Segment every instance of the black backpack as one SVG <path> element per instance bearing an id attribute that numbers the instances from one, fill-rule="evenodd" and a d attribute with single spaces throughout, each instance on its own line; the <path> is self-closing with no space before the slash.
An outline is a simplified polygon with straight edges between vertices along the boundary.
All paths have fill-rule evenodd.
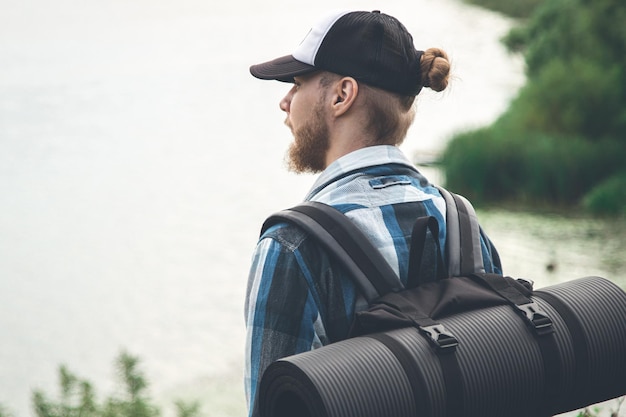
<path id="1" fill-rule="evenodd" d="M 420 273 L 422 252 L 428 232 L 438 242 L 438 225 L 433 217 L 419 218 L 414 225 L 411 240 L 408 284 L 405 288 L 384 258 L 359 229 L 340 211 L 319 202 L 308 202 L 270 216 L 264 224 L 262 233 L 275 223 L 286 222 L 299 226 L 315 239 L 346 269 L 370 307 L 356 314 L 349 339 L 276 361 L 263 374 L 258 395 L 261 416 L 279 417 L 292 415 L 321 417 L 418 416 L 543 417 L 572 410 L 626 394 L 626 328 L 626 293 L 605 278 L 587 277 L 534 291 L 531 282 L 484 272 L 480 241 L 481 231 L 472 206 L 463 198 L 440 188 L 446 203 L 446 266 L 441 253 L 437 254 L 439 276 L 433 278 Z"/>
<path id="2" fill-rule="evenodd" d="M 442 253 L 437 252 L 438 275 L 435 279 L 419 272 L 428 231 L 438 243 L 438 223 L 434 217 L 419 217 L 413 227 L 410 249 L 408 281 L 406 288 L 381 254 L 361 231 L 342 213 L 329 205 L 310 201 L 274 214 L 267 219 L 262 228 L 262 233 L 274 224 L 285 222 L 295 224 L 305 230 L 327 249 L 328 253 L 346 268 L 361 293 L 369 303 L 369 309 L 356 313 L 351 332 L 351 337 L 374 334 L 399 358 L 407 358 L 404 349 L 391 338 L 386 338 L 383 332 L 412 326 L 418 329 L 429 341 L 438 353 L 447 387 L 450 415 L 461 415 L 463 400 L 459 365 L 453 353 L 458 345 L 458 339 L 438 322 L 439 318 L 479 309 L 510 303 L 536 334 L 544 359 L 545 371 L 549 381 L 557 381 L 560 370 L 557 348 L 553 335 L 552 321 L 530 297 L 532 293 L 532 282 L 484 272 L 480 240 L 481 232 L 473 206 L 464 197 L 439 188 L 446 202 L 446 256 L 448 263 L 444 265 Z M 403 363 L 409 370 L 416 365 L 410 359 L 403 359 Z M 545 397 L 548 402 L 556 395 L 548 390 Z M 557 388 L 556 382 L 547 385 Z"/>

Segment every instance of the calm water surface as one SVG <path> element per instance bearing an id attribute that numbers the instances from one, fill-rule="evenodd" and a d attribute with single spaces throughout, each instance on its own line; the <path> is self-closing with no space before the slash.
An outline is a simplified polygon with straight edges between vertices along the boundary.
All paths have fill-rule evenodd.
<path id="1" fill-rule="evenodd" d="M 290 138 L 277 104 L 288 86 L 251 79 L 246 68 L 251 64 L 292 51 L 316 17 L 331 8 L 382 8 L 377 2 L 323 0 L 294 7 L 292 2 L 168 0 L 88 1 L 0 0 L 0 345 L 0 402 L 19 416 L 29 416 L 31 389 L 42 389 L 52 395 L 57 393 L 57 368 L 60 363 L 95 383 L 101 396 L 111 391 L 114 359 L 123 348 L 140 357 L 155 398 L 167 405 L 177 398 L 202 398 L 206 416 L 241 416 L 245 411 L 241 381 L 244 334 L 242 309 L 248 265 L 261 222 L 269 213 L 299 202 L 315 178 L 286 173 L 282 158 Z M 508 55 L 497 41 L 512 24 L 505 18 L 449 0 L 417 0 L 412 2 L 386 1 L 383 10 L 400 17 L 413 32 L 418 47 L 442 46 L 454 61 L 455 80 L 447 93 L 420 95 L 417 119 L 404 148 L 408 154 L 435 155 L 453 132 L 488 123 L 501 113 L 524 80 L 520 58 Z M 501 212 L 480 212 L 485 226 L 500 249 L 508 274 L 532 277 L 541 285 L 590 274 L 612 277 L 624 285 L 624 227 L 599 221 Z M 437 172 L 427 174 L 437 182 Z"/>

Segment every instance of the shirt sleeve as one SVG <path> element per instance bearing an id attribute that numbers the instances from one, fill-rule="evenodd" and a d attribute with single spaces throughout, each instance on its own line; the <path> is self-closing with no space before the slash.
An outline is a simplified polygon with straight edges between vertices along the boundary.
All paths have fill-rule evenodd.
<path id="1" fill-rule="evenodd" d="M 264 237 L 258 244 L 254 253 L 248 280 L 245 307 L 246 329 L 245 388 L 250 416 L 259 416 L 257 394 L 260 380 L 264 371 L 274 361 L 281 358 L 310 350 L 321 346 L 320 337 L 325 333 L 320 319 L 318 300 L 305 264 L 297 248 L 285 245 L 272 238 Z"/>

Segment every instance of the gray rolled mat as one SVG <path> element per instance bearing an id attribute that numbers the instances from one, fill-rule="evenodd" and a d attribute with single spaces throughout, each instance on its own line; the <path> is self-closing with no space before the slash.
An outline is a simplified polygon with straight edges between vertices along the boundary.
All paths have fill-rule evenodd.
<path id="1" fill-rule="evenodd" d="M 455 354 L 462 373 L 464 417 L 538 417 L 562 413 L 626 394 L 626 293 L 608 280 L 597 277 L 588 277 L 540 289 L 532 298 L 552 318 L 561 365 L 557 389 L 558 396 L 548 409 L 538 409 L 536 404 L 541 404 L 546 388 L 542 355 L 532 331 L 520 317 L 513 307 L 506 305 L 468 312 L 438 320 L 460 341 Z M 446 390 L 440 364 L 435 349 L 415 328 L 406 328 L 383 333 L 405 347 L 410 359 L 416 364 L 417 373 L 406 372 L 390 349 L 376 337 L 366 336 L 346 340 L 312 351 L 282 359 L 272 364 L 263 375 L 259 391 L 259 404 L 262 417 L 433 417 L 446 416 Z"/>

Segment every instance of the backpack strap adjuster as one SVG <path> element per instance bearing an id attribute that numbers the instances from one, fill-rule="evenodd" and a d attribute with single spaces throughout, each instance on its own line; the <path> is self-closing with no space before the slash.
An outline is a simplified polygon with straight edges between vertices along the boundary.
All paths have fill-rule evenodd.
<path id="1" fill-rule="evenodd" d="M 446 330 L 443 325 L 439 324 L 435 324 L 428 326 L 419 326 L 419 328 L 429 339 L 437 348 L 446 353 L 449 352 L 454 352 L 459 343 L 455 336 Z"/>
<path id="2" fill-rule="evenodd" d="M 526 304 L 516 305 L 516 306 L 522 313 L 525 318 L 532 326 L 535 332 L 540 336 L 553 333 L 554 332 L 552 319 L 541 309 L 535 301 Z"/>

